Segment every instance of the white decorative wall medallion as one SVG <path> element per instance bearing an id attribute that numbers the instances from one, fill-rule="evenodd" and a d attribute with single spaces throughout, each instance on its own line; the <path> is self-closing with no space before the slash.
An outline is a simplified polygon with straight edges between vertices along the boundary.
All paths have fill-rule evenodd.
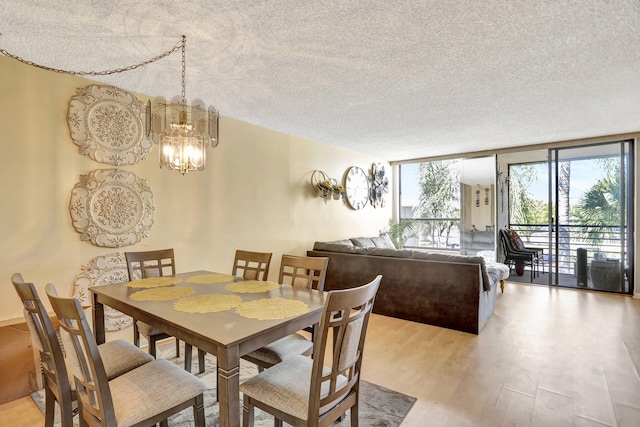
<path id="1" fill-rule="evenodd" d="M 155 206 L 152 192 L 145 180 L 130 172 L 117 169 L 102 169 L 92 171 L 85 175 L 80 175 L 80 180 L 73 189 L 69 206 L 73 226 L 80 235 L 83 241 L 91 241 L 94 245 L 106 247 L 121 247 L 135 244 L 148 235 L 154 221 Z"/>
<path id="2" fill-rule="evenodd" d="M 150 114 L 150 103 L 144 103 L 131 94 L 118 88 L 111 86 L 92 85 L 84 88 L 77 88 L 77 94 L 70 99 L 68 113 L 68 123 L 72 139 L 79 148 L 80 153 L 98 162 L 117 166 L 135 164 L 141 160 L 146 159 L 153 143 L 150 137 L 148 118 Z"/>
<path id="3" fill-rule="evenodd" d="M 82 305 L 86 307 L 92 305 L 92 296 L 88 289 L 90 287 L 124 282 L 128 281 L 128 276 L 125 257 L 123 253 L 117 252 L 94 258 L 81 267 L 81 271 L 77 275 L 74 282 L 73 297 L 79 299 Z M 105 330 L 109 332 L 124 329 L 132 324 L 132 318 L 112 308 L 105 305 L 104 307 L 105 311 L 104 315 L 105 319 Z"/>

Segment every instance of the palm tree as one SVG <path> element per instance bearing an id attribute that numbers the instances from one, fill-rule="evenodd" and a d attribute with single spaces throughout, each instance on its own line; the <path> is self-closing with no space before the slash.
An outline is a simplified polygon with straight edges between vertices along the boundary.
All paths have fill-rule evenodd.
<path id="1" fill-rule="evenodd" d="M 557 198 L 558 234 L 558 267 L 562 272 L 562 269 L 571 269 L 571 234 L 569 226 L 570 196 L 571 161 L 558 161 L 558 175 Z"/>
<path id="2" fill-rule="evenodd" d="M 581 230 L 581 236 L 585 241 L 597 246 L 604 241 L 617 241 L 620 234 L 614 231 L 614 227 L 619 227 L 621 220 L 621 208 L 620 171 L 619 167 L 609 168 L 607 175 L 599 180 L 587 191 L 581 197 L 578 206 L 574 213 L 575 218 L 575 222 L 585 225 Z"/>

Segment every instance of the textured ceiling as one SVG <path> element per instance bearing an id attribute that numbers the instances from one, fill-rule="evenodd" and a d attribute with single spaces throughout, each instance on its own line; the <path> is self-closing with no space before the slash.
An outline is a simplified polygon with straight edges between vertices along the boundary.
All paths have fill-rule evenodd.
<path id="1" fill-rule="evenodd" d="M 640 2 L 636 0 L 424 0 L 420 1 L 358 0 L 232 0 L 84 1 L 0 0 L 0 47 L 29 61 L 59 69 L 102 71 L 139 63 L 174 47 L 184 33 L 187 37 L 187 99 L 199 98 L 219 109 L 223 115 L 324 143 L 344 147 L 392 161 L 639 131 L 640 127 Z M 157 62 L 125 73 L 93 78 L 128 90 L 170 98 L 181 93 L 179 52 Z"/>

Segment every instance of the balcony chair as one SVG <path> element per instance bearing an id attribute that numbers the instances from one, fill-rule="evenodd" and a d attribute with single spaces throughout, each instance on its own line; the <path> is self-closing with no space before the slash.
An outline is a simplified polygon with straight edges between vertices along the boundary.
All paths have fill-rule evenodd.
<path id="1" fill-rule="evenodd" d="M 284 285 L 299 286 L 322 291 L 324 287 L 328 262 L 328 257 L 305 257 L 286 255 L 282 255 L 279 279 L 279 283 Z M 242 358 L 257 365 L 260 372 L 293 356 L 302 355 L 310 355 L 313 351 L 314 327 L 308 327 L 303 330 L 311 333 L 311 340 L 298 333 L 294 333 L 247 354 Z"/>
<path id="2" fill-rule="evenodd" d="M 59 337 L 33 283 L 26 283 L 20 273 L 14 273 L 11 278 L 14 287 L 22 301 L 24 314 L 34 344 L 39 350 L 41 367 L 44 377 L 45 403 L 45 427 L 50 427 L 54 425 L 55 405 L 57 401 L 60 412 L 61 427 L 72 427 L 74 414 L 73 403 L 76 399 L 76 389 L 69 363 Z M 124 340 L 116 340 L 97 346 L 103 360 L 106 376 L 111 379 L 153 360 L 152 356 Z M 55 288 L 50 284 L 53 293 Z"/>
<path id="3" fill-rule="evenodd" d="M 517 249 L 507 231 L 508 230 L 500 230 L 500 237 L 504 251 L 505 259 L 504 263 L 509 266 L 510 272 L 512 267 L 520 263 L 530 266 L 531 278 L 532 283 L 535 276 L 539 265 L 539 254 L 542 249 Z"/>
<path id="4" fill-rule="evenodd" d="M 326 298 L 323 314 L 317 334 L 316 347 L 313 359 L 300 355 L 292 357 L 268 369 L 249 379 L 240 385 L 240 390 L 243 394 L 243 427 L 254 427 L 254 407 L 256 407 L 275 416 L 275 426 L 282 426 L 282 421 L 294 426 L 330 426 L 350 409 L 351 426 L 358 426 L 358 412 L 360 376 L 367 327 L 374 301 L 382 276 L 378 275 L 371 283 L 360 287 L 329 292 Z M 330 366 L 325 366 L 325 357 L 329 341 L 330 329 L 333 333 L 334 341 L 330 359 Z"/>
<path id="5" fill-rule="evenodd" d="M 167 275 L 174 276 L 176 271 L 175 266 L 175 259 L 173 249 L 136 252 L 125 252 L 128 275 L 130 281 L 142 278 L 158 277 L 162 277 Z M 133 325 L 134 337 L 134 344 L 139 347 L 140 345 L 140 334 L 144 335 L 147 339 L 149 347 L 149 353 L 156 358 L 156 343 L 161 340 L 172 337 L 172 336 L 146 323 L 134 319 Z M 185 342 L 185 351 L 184 364 L 185 370 L 191 371 L 192 357 L 192 345 Z M 205 372 L 205 358 L 206 352 L 198 349 L 198 357 L 199 373 Z M 179 357 L 180 349 L 180 344 L 178 339 L 176 339 L 176 357 Z"/>
<path id="6" fill-rule="evenodd" d="M 165 359 L 153 360 L 110 381 L 107 377 L 103 361 L 79 300 L 56 296 L 48 284 L 46 289 L 50 302 L 60 321 L 60 328 L 68 333 L 69 345 L 68 352 L 74 354 L 76 359 L 73 365 L 73 373 L 76 386 L 81 426 L 148 426 L 160 422 L 162 426 L 167 426 L 166 418 L 189 407 L 193 407 L 195 426 L 205 427 L 203 394 L 207 387 L 204 382 Z"/>

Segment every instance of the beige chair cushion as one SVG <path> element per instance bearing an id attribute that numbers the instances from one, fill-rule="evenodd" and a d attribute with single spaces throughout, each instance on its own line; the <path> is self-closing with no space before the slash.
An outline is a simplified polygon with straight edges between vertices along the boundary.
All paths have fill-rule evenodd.
<path id="1" fill-rule="evenodd" d="M 100 345 L 98 347 L 105 369 L 108 379 L 112 379 L 140 366 L 155 360 L 153 356 L 130 343 L 122 339 L 117 340 L 110 341 Z"/>
<path id="2" fill-rule="evenodd" d="M 99 351 L 104 365 L 106 374 L 108 379 L 112 379 L 145 364 L 154 360 L 153 356 L 144 351 L 132 344 L 124 340 L 119 339 L 104 343 L 98 346 Z M 61 337 L 65 355 L 65 361 L 68 373 L 70 385 L 72 390 L 76 390 L 75 383 L 74 374 L 81 376 L 82 374 L 79 361 L 70 336 L 64 329 L 60 328 L 59 332 Z"/>
<path id="3" fill-rule="evenodd" d="M 206 384 L 190 373 L 163 358 L 143 365 L 110 381 L 109 383 L 118 427 L 130 426 L 178 405 L 203 393 L 207 388 Z M 170 383 L 170 387 L 165 386 Z"/>
<path id="4" fill-rule="evenodd" d="M 240 385 L 240 391 L 245 394 L 272 407 L 301 419 L 306 420 L 308 416 L 309 397 L 313 360 L 304 356 L 296 355 L 264 371 L 258 375 L 246 381 Z M 337 379 L 337 388 L 339 389 L 347 383 L 347 378 L 341 375 Z M 329 382 L 322 383 L 321 397 L 326 397 L 329 386 Z M 340 402 L 334 402 L 319 409 L 321 415 Z"/>
<path id="5" fill-rule="evenodd" d="M 296 333 L 295 333 L 276 341 L 248 354 L 249 357 L 265 362 L 270 365 L 274 365 L 292 357 L 306 354 L 310 354 L 313 344 L 310 340 Z"/>
<path id="6" fill-rule="evenodd" d="M 144 336 L 148 337 L 152 335 L 156 335 L 164 333 L 160 330 L 149 325 L 141 321 L 137 321 L 137 325 L 139 333 Z"/>

